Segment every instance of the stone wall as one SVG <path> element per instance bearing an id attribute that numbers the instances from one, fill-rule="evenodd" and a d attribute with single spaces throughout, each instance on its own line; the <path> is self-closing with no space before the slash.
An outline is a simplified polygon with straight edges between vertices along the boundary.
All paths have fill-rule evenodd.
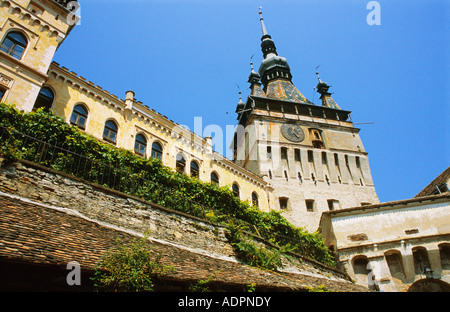
<path id="1" fill-rule="evenodd" d="M 26 161 L 3 164 L 0 171 L 0 192 L 14 195 L 66 211 L 103 226 L 135 235 L 141 236 L 146 232 L 150 231 L 150 237 L 152 241 L 179 248 L 193 253 L 231 262 L 237 262 L 234 252 L 225 235 L 225 228 L 185 214 L 171 210 L 113 190 L 108 189 Z M 282 271 L 327 279 L 344 283 L 349 283 L 348 276 L 344 273 L 306 258 L 296 258 L 293 254 L 290 261 L 284 261 L 285 266 Z"/>

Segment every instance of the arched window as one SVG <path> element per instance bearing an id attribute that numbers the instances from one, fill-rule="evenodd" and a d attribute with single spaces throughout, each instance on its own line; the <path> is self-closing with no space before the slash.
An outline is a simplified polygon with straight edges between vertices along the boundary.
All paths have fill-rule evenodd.
<path id="1" fill-rule="evenodd" d="M 190 168 L 190 173 L 191 177 L 199 178 L 199 166 L 197 162 L 195 161 L 191 161 Z"/>
<path id="2" fill-rule="evenodd" d="M 85 106 L 81 104 L 79 104 L 74 107 L 73 112 L 71 116 L 70 123 L 84 130 L 86 127 L 86 123 L 88 115 L 88 114 L 87 110 Z"/>
<path id="3" fill-rule="evenodd" d="M 15 31 L 11 31 L 13 32 L 9 32 L 3 41 L 1 46 L 0 49 L 1 50 L 14 57 L 15 58 L 20 60 L 27 46 L 28 42 L 28 41 L 24 35 L 19 32 Z"/>
<path id="4" fill-rule="evenodd" d="M 51 107 L 52 107 L 54 98 L 54 94 L 52 90 L 51 89 L 47 87 L 43 87 L 40 91 L 37 97 L 36 101 L 34 105 L 33 110 L 34 111 L 39 110 L 37 109 L 42 108 L 47 111 L 50 111 Z"/>
<path id="5" fill-rule="evenodd" d="M 443 243 L 439 245 L 438 244 L 440 255 L 440 257 L 442 270 L 447 272 L 450 271 L 450 244 L 448 243 Z"/>
<path id="6" fill-rule="evenodd" d="M 160 143 L 156 142 L 155 141 L 152 145 L 151 157 L 155 158 L 156 159 L 162 160 L 162 157 L 163 149 Z"/>
<path id="7" fill-rule="evenodd" d="M 240 197 L 240 192 L 238 184 L 236 182 L 234 183 L 233 183 L 232 187 L 232 191 L 235 196 L 239 199 Z"/>
<path id="8" fill-rule="evenodd" d="M 109 142 L 116 144 L 117 135 L 118 131 L 118 127 L 116 123 L 112 120 L 110 120 L 105 123 L 105 126 L 103 134 L 103 139 Z"/>
<path id="9" fill-rule="evenodd" d="M 430 261 L 429 261 L 427 249 L 424 247 L 419 246 L 412 248 L 412 249 L 414 264 L 415 273 L 416 275 L 420 275 L 424 274 L 426 268 L 431 269 Z"/>
<path id="10" fill-rule="evenodd" d="M 216 172 L 212 172 L 210 178 L 211 176 L 211 183 L 218 186 L 219 184 L 219 178 L 217 173 Z"/>
<path id="11" fill-rule="evenodd" d="M 252 205 L 256 207 L 259 207 L 258 196 L 256 192 L 253 192 L 252 195 Z"/>
<path id="12" fill-rule="evenodd" d="M 404 283 L 405 280 L 405 273 L 403 265 L 402 255 L 401 255 L 400 251 L 396 250 L 389 250 L 384 253 L 386 261 L 392 277 L 393 278 L 397 279 Z"/>
<path id="13" fill-rule="evenodd" d="M 361 255 L 357 255 L 351 261 L 357 284 L 363 285 L 367 285 L 369 289 L 377 290 L 377 286 L 375 282 L 374 283 L 374 278 L 380 278 L 375 275 L 369 262 L 367 256 Z"/>
<path id="14" fill-rule="evenodd" d="M 136 134 L 135 145 L 134 150 L 135 148 L 135 153 L 144 157 L 146 156 L 146 153 L 147 141 L 144 135 L 140 134 L 138 134 L 137 136 Z"/>
<path id="15" fill-rule="evenodd" d="M 182 154 L 178 154 L 176 158 L 176 171 L 183 174 L 185 173 L 186 161 Z"/>

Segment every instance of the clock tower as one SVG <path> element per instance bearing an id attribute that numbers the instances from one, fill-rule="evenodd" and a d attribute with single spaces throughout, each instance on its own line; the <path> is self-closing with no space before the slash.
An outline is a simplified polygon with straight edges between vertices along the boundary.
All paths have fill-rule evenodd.
<path id="1" fill-rule="evenodd" d="M 293 84 L 291 70 L 286 58 L 279 56 L 274 42 L 268 33 L 260 10 L 260 19 L 262 31 L 261 47 L 264 58 L 257 73 L 251 65 L 251 72 L 248 80 L 251 90 L 246 103 L 240 102 L 236 110 L 238 123 L 233 144 L 234 150 L 234 162 L 263 177 L 273 189 L 269 196 L 269 205 L 273 210 L 282 211 L 291 223 L 311 231 L 317 230 L 322 212 L 370 204 L 379 203 L 369 166 L 368 154 L 364 149 L 359 133 L 360 129 L 354 127 L 349 111 L 341 109 L 328 92 L 330 87 L 318 77 L 317 91 L 321 96 L 322 105 L 316 105 L 306 99 L 303 95 Z"/>

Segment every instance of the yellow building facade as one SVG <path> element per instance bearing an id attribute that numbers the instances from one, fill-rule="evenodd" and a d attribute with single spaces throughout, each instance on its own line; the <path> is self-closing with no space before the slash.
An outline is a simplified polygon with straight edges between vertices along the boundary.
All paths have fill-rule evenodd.
<path id="1" fill-rule="evenodd" d="M 134 92 L 130 91 L 126 92 L 125 99 L 121 99 L 82 77 L 56 63 L 52 63 L 49 69 L 48 78 L 44 87 L 53 90 L 54 98 L 51 108 L 52 111 L 83 131 L 106 143 L 133 151 L 143 157 L 155 157 L 160 159 L 164 165 L 180 172 L 197 178 L 201 180 L 232 188 L 233 184 L 237 186 L 239 198 L 244 201 L 255 202 L 262 211 L 269 211 L 270 186 L 260 177 L 241 167 L 217 153 L 213 152 L 210 139 L 201 137 L 134 99 Z M 80 108 L 84 109 L 80 120 Z M 115 125 L 117 129 L 113 129 L 107 125 Z"/>
<path id="2" fill-rule="evenodd" d="M 72 22 L 68 22 L 68 18 L 72 17 L 72 13 L 59 1 L 44 1 L 12 0 L 10 1 L 0 1 L 0 37 L 2 41 L 0 52 L 0 95 L 3 102 L 15 103 L 20 108 L 26 111 L 31 111 L 42 86 L 46 82 L 48 70 L 56 50 L 73 28 Z"/>

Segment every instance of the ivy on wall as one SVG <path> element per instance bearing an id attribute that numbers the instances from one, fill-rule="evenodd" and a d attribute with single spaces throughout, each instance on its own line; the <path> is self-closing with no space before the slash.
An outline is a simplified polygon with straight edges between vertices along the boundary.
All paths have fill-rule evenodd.
<path id="1" fill-rule="evenodd" d="M 176 172 L 172 169 L 163 165 L 161 161 L 151 158 L 143 158 L 130 151 L 104 143 L 68 124 L 60 117 L 42 110 L 26 113 L 16 110 L 12 105 L 0 104 L 0 153 L 5 160 L 26 159 L 65 172 L 86 180 L 119 190 L 169 208 L 193 215 L 218 224 L 229 224 L 231 219 L 241 229 L 251 232 L 257 232 L 260 236 L 281 247 L 289 245 L 289 250 L 331 266 L 335 264 L 332 255 L 326 246 L 321 235 L 316 232 L 312 233 L 292 225 L 278 211 L 262 212 L 248 202 L 244 202 L 236 198 L 229 187 L 220 187 Z M 26 134 L 26 136 L 16 136 L 16 132 Z M 52 147 L 45 150 L 45 143 Z M 242 248 L 247 247 L 241 244 Z"/>

